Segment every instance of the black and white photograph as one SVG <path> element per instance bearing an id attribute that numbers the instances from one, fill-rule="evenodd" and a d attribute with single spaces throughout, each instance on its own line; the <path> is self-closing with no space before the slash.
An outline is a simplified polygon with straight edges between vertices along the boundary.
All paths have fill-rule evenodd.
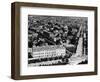
<path id="1" fill-rule="evenodd" d="M 13 3 L 12 4 L 12 18 L 11 35 L 12 39 L 11 46 L 12 44 L 11 65 L 11 74 L 12 78 L 17 80 L 28 79 L 50 78 L 58 77 L 62 77 L 92 75 L 97 75 L 97 69 L 98 65 L 97 60 L 98 62 L 97 49 L 97 35 L 98 28 L 97 25 L 97 7 L 91 6 L 71 5 L 51 4 L 35 3 L 19 2 L 15 2 Z"/>
<path id="2" fill-rule="evenodd" d="M 68 16 L 58 16 L 40 15 L 28 15 L 28 66 L 45 66 L 62 65 L 75 65 L 88 64 L 88 17 L 84 17 Z"/>

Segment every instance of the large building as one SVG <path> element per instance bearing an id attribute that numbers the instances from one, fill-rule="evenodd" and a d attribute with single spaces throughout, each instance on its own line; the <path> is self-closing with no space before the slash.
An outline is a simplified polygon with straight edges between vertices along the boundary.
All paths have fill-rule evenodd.
<path id="1" fill-rule="evenodd" d="M 53 65 L 64 64 L 68 62 L 65 60 L 66 56 L 66 51 L 65 47 L 59 46 L 49 46 L 47 47 L 43 47 L 33 48 L 32 51 L 32 55 L 31 53 L 32 58 L 29 58 L 28 61 L 29 65 L 32 66 L 30 65 L 35 66 L 42 66 Z"/>

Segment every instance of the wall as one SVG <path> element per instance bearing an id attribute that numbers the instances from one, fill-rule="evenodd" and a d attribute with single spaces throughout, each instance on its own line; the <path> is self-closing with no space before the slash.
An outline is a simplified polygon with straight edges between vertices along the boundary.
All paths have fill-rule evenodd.
<path id="1" fill-rule="evenodd" d="M 11 2 L 14 2 L 15 0 L 1 0 L 0 3 L 0 82 L 14 82 L 15 80 L 10 79 L 10 71 L 11 67 L 10 69 L 11 63 L 10 59 L 11 57 Z M 44 3 L 61 4 L 76 5 L 83 5 L 94 6 L 98 6 L 99 11 L 98 16 L 99 14 L 98 18 L 98 22 L 100 22 L 100 0 L 16 0 L 17 1 L 22 1 L 27 2 L 27 1 L 31 2 Z M 92 81 L 99 82 L 100 80 L 100 72 L 99 70 L 99 75 L 95 76 L 96 75 L 92 76 L 87 76 L 71 77 L 56 78 L 48 79 L 42 79 L 32 80 L 28 80 L 30 82 L 34 81 L 35 82 L 47 82 L 56 81 L 60 82 L 60 81 L 64 82 L 68 81 L 67 82 L 71 81 L 69 82 L 78 82 L 82 81 L 83 82 L 88 81 L 86 82 Z M 100 33 L 100 29 L 98 27 L 98 33 L 99 33 L 98 36 Z M 100 56 L 100 50 L 98 53 L 99 56 L 98 57 L 99 60 Z M 98 45 L 98 50 L 100 46 L 99 42 Z M 22 80 L 24 81 L 22 82 L 27 82 L 27 80 Z M 100 38 L 98 38 L 98 42 L 100 41 Z M 100 63 L 98 67 L 100 68 Z M 98 61 L 99 63 L 100 61 L 100 60 Z M 100 25 L 98 26 L 99 27 Z"/>

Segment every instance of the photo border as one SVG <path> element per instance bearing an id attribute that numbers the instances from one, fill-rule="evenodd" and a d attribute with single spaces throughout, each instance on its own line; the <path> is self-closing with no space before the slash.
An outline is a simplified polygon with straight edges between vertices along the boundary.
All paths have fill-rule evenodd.
<path id="1" fill-rule="evenodd" d="M 52 4 L 34 3 L 18 2 L 17 2 L 15 2 L 11 4 L 11 78 L 16 80 L 29 79 L 47 78 L 63 77 L 76 76 L 92 75 L 97 75 L 97 57 L 98 59 L 97 54 L 97 49 L 98 41 L 97 30 L 98 32 L 97 25 L 97 7 L 85 6 L 68 5 L 64 5 Z M 85 10 L 93 10 L 94 12 L 94 56 L 95 54 L 94 59 L 94 66 L 95 64 L 94 69 L 95 69 L 94 72 L 85 72 L 71 73 L 67 73 L 51 74 L 36 75 L 32 75 L 22 76 L 20 74 L 20 9 L 22 6 L 25 7 L 37 7 L 42 8 L 40 7 L 47 8 L 51 8 L 66 9 L 70 9 Z"/>

